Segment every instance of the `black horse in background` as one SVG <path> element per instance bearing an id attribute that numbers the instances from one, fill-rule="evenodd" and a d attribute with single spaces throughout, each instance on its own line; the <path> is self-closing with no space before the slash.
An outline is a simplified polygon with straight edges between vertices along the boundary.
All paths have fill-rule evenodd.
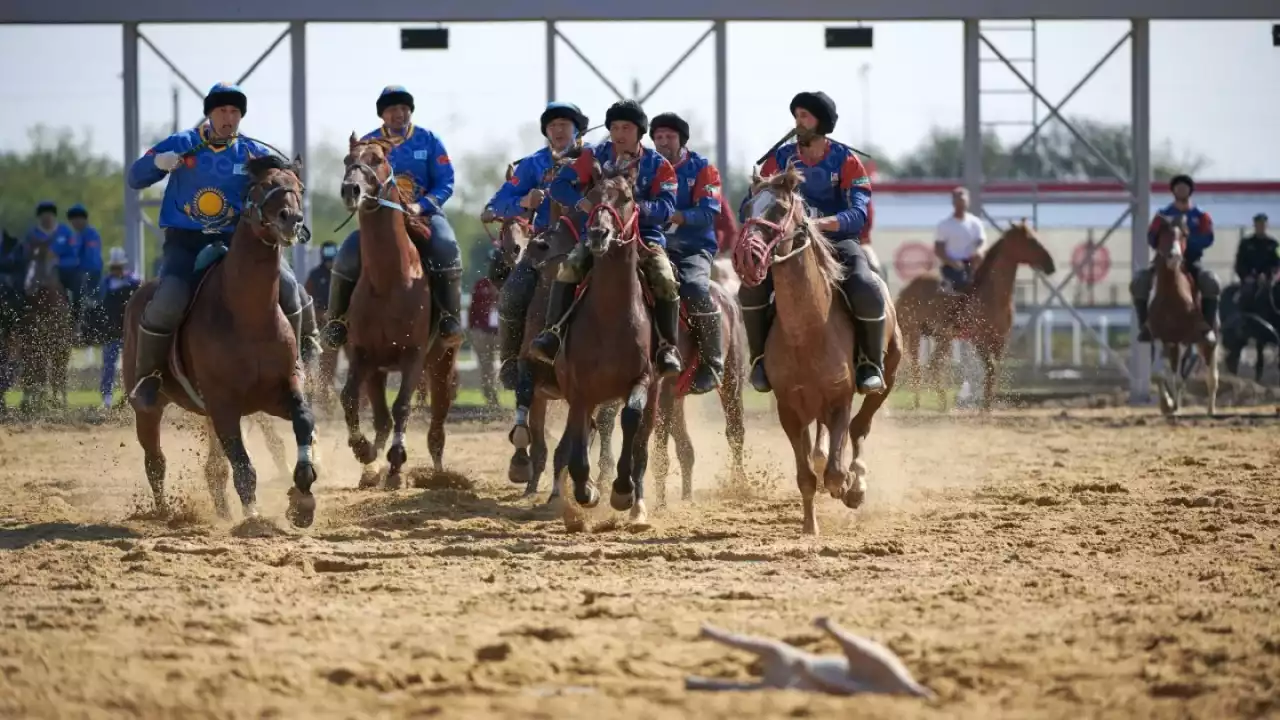
<path id="1" fill-rule="evenodd" d="M 1242 351 L 1252 343 L 1255 349 L 1256 359 L 1254 367 L 1255 381 L 1261 384 L 1264 367 L 1264 351 L 1269 346 L 1275 346 L 1280 356 L 1280 284 L 1267 277 L 1244 284 L 1234 283 L 1223 290 L 1220 308 L 1222 332 L 1222 345 L 1226 352 L 1225 360 L 1227 368 L 1232 374 L 1239 375 L 1239 367 Z"/>

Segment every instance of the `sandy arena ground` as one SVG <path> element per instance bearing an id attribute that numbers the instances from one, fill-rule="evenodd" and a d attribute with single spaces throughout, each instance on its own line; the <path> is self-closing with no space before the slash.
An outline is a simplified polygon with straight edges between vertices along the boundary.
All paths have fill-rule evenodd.
<path id="1" fill-rule="evenodd" d="M 533 718 L 964 717 L 1251 717 L 1280 715 L 1280 424 L 1274 416 L 1162 422 L 1149 410 L 1008 411 L 984 422 L 970 416 L 883 419 L 870 440 L 871 488 L 865 509 L 852 513 L 830 497 L 819 498 L 820 539 L 803 539 L 789 447 L 771 416 L 749 418 L 749 488 L 723 488 L 724 439 L 718 412 L 707 409 L 695 432 L 699 460 L 695 504 L 680 503 L 678 475 L 668 479 L 672 506 L 653 514 L 654 529 L 638 533 L 610 520 L 605 499 L 594 532 L 567 537 L 559 520 L 523 501 L 504 477 L 508 450 L 502 425 L 452 424 L 445 462 L 472 483 L 423 490 L 355 491 L 356 469 L 335 425 L 326 425 L 319 516 L 311 531 L 295 532 L 282 519 L 288 482 L 275 476 L 256 428 L 249 435 L 261 475 L 260 502 L 276 531 L 252 538 L 214 520 L 200 471 L 204 446 L 191 429 L 166 429 L 171 488 L 187 509 L 173 521 L 146 519 L 150 502 L 131 425 L 0 429 L 0 717 L 350 718 L 397 717 Z M 700 622 L 785 638 L 814 650 L 836 651 L 810 624 L 822 613 L 889 645 L 939 698 L 933 701 L 876 697 L 836 698 L 795 693 L 693 694 L 682 689 L 687 674 L 748 679 L 750 658 L 696 637 Z M 425 460 L 425 424 L 415 419 L 411 464 Z"/>

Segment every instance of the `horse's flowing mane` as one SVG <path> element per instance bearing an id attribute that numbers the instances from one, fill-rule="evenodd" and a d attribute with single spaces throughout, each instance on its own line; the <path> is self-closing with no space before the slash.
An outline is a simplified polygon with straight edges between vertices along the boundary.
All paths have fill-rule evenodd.
<path id="1" fill-rule="evenodd" d="M 1011 227 L 1005 230 L 996 241 L 992 244 L 974 273 L 971 285 L 976 288 L 986 281 L 993 271 L 1008 236 L 1015 228 Z"/>
<path id="2" fill-rule="evenodd" d="M 839 284 L 845 278 L 845 269 L 836 258 L 831 241 L 818 229 L 809 217 L 807 203 L 798 189 L 804 178 L 794 166 L 789 166 L 787 170 L 777 173 L 766 180 L 766 186 L 777 196 L 786 195 L 794 207 L 798 204 L 801 214 L 801 226 L 813 247 L 815 261 L 820 274 L 829 285 Z"/>

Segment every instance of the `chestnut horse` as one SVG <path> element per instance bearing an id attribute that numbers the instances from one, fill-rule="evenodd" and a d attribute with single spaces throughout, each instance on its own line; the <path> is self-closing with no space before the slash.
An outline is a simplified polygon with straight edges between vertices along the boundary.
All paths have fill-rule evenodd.
<path id="1" fill-rule="evenodd" d="M 552 201 L 549 229 L 535 237 L 529 216 L 503 219 L 496 243 L 500 261 L 513 269 L 520 263 L 532 264 L 538 273 L 538 280 L 527 311 L 517 373 L 516 400 L 516 417 L 508 437 L 515 449 L 509 463 L 508 476 L 512 483 L 525 485 L 525 497 L 536 496 L 547 459 L 546 414 L 550 400 L 563 400 L 554 369 L 534 360 L 529 351 L 532 340 L 545 325 L 551 286 L 562 261 L 578 241 L 571 228 L 560 222 L 565 208 Z M 611 432 L 622 403 L 615 401 L 603 404 L 596 410 L 595 425 L 600 444 L 598 485 L 611 481 L 615 474 Z M 562 155 L 554 154 L 552 172 L 576 159 L 578 152 L 571 151 Z M 553 482 L 548 504 L 555 504 L 560 498 L 559 485 Z M 509 180 L 515 169 L 509 166 L 507 175 Z"/>
<path id="2" fill-rule="evenodd" d="M 593 265 L 568 316 L 557 321 L 565 339 L 554 363 L 557 383 L 569 405 L 565 428 L 554 456 L 554 475 L 563 501 L 563 518 L 569 533 L 584 530 L 586 518 L 581 507 L 595 507 L 600 493 L 590 477 L 589 449 L 592 432 L 592 413 L 601 405 L 624 398 L 621 414 L 622 442 L 609 504 L 617 511 L 630 510 L 631 523 L 639 529 L 648 525 L 643 479 L 648 460 L 648 442 L 654 426 L 659 382 L 650 357 L 654 335 L 638 265 L 640 252 L 657 252 L 645 245 L 638 228 L 639 210 L 634 191 L 638 162 L 621 162 L 606 173 L 595 161 L 586 197 L 594 207 L 588 218 L 585 243 L 593 257 Z M 572 478 L 573 492 L 568 492 L 566 475 Z"/>
<path id="3" fill-rule="evenodd" d="M 1200 308 L 1200 295 L 1185 264 L 1186 239 L 1189 233 L 1184 217 L 1176 219 L 1161 215 L 1156 222 L 1156 261 L 1153 267 L 1155 286 L 1150 303 L 1148 323 L 1153 339 L 1163 345 L 1165 365 L 1160 384 L 1160 408 L 1165 415 L 1175 415 L 1180 408 L 1186 379 L 1194 365 L 1196 350 L 1207 367 L 1208 414 L 1216 415 L 1216 398 L 1219 381 L 1217 354 L 1218 342 L 1208 343 L 1202 340 L 1205 324 Z"/>
<path id="4" fill-rule="evenodd" d="M 658 506 L 666 503 L 666 480 L 669 470 L 668 440 L 673 438 L 682 478 L 682 500 L 692 500 L 695 453 L 688 427 L 685 405 L 693 375 L 697 367 L 695 359 L 699 357 L 697 347 L 682 312 L 678 335 L 678 347 L 681 357 L 690 359 L 679 377 L 665 379 L 661 384 L 655 435 L 654 479 Z M 726 436 L 730 451 L 730 473 L 735 483 L 745 479 L 744 457 L 745 433 L 742 383 L 746 369 L 745 332 L 740 309 L 733 295 L 713 279 L 710 283 L 711 296 L 720 309 L 723 341 L 724 373 L 718 392 L 726 424 Z"/>
<path id="5" fill-rule="evenodd" d="M 948 385 L 941 374 L 951 351 L 953 340 L 962 339 L 972 342 L 984 365 L 985 379 L 982 409 L 989 412 L 995 395 L 997 375 L 1015 315 L 1014 292 L 1018 266 L 1027 265 L 1048 276 L 1055 272 L 1054 260 L 1025 220 L 1008 228 L 986 253 L 969 286 L 959 293 L 943 292 L 938 274 L 930 273 L 916 277 L 899 294 L 896 305 L 904 342 L 904 357 L 914 395 L 914 407 L 919 410 L 922 381 L 919 357 L 921 339 L 927 335 L 934 342 L 926 381 L 935 388 L 943 412 L 948 408 Z"/>
<path id="6" fill-rule="evenodd" d="M 735 269 L 745 283 L 760 283 L 771 268 L 777 317 L 766 340 L 763 363 L 774 390 L 779 420 L 793 447 L 803 507 L 803 533 L 819 535 L 814 505 L 819 472 L 827 491 L 851 509 L 859 507 L 865 499 L 868 471 L 862 456 L 873 418 L 892 390 L 902 344 L 894 307 L 883 280 L 878 281 L 886 303 L 886 331 L 889 335 L 884 360 L 885 391 L 865 397 L 857 413 L 853 415 L 855 343 L 852 315 L 842 295 L 832 291 L 844 276 L 830 243 L 809 218 L 807 205 L 798 190 L 804 178 L 793 166 L 764 180 L 753 168 L 750 211 L 735 253 Z M 825 463 L 809 431 L 815 421 L 829 432 L 830 441 Z M 852 443 L 852 456 L 846 472 L 844 458 L 846 436 Z"/>
<path id="7" fill-rule="evenodd" d="M 387 456 L 386 488 L 395 489 L 402 484 L 401 470 L 407 459 L 405 435 L 412 397 L 425 371 L 430 373 L 431 420 L 428 435 L 428 448 L 436 471 L 442 470 L 445 439 L 444 423 L 453 402 L 457 377 L 456 346 L 437 342 L 432 334 L 430 289 L 420 256 L 409 234 L 429 243 L 429 226 L 407 212 L 388 159 L 392 144 L 382 139 L 359 140 L 352 133 L 340 192 L 348 210 L 359 215 L 361 272 L 348 309 L 350 366 L 341 397 L 349 438 L 348 443 L 358 461 L 366 465 L 360 484 L 363 488 L 377 485 L 378 475 L 371 467 L 395 430 Z M 360 430 L 359 405 L 362 385 L 371 403 L 376 436 L 372 444 Z M 390 411 L 386 400 L 387 373 L 398 370 L 402 374 L 399 389 Z"/>
<path id="8" fill-rule="evenodd" d="M 67 380 L 72 351 L 73 319 L 70 302 L 58 275 L 58 257 L 50 246 L 50 239 L 33 236 L 27 240 L 25 255 L 26 264 L 23 285 L 25 300 L 21 317 L 17 325 L 23 392 L 22 409 L 35 411 L 52 406 L 67 407 Z"/>
<path id="9" fill-rule="evenodd" d="M 302 371 L 293 330 L 278 305 L 281 249 L 306 240 L 299 159 L 291 164 L 275 155 L 250 159 L 246 168 L 250 178 L 243 209 L 226 256 L 201 274 L 181 326 L 174 336 L 170 365 L 155 407 L 135 412 L 136 435 L 144 451 L 146 472 L 158 510 L 165 511 L 164 482 L 167 464 L 159 443 L 163 410 L 171 401 L 190 412 L 207 416 L 223 453 L 231 462 L 234 485 L 247 520 L 256 516 L 256 474 L 242 439 L 241 418 L 260 412 L 292 420 L 299 456 L 293 472 L 294 487 L 289 491 L 289 519 L 298 527 L 312 524 L 316 503 L 310 489 L 318 477 L 312 453 L 316 440 L 314 419 L 303 391 Z M 154 280 L 142 286 L 126 304 L 123 374 L 125 388 L 137 385 L 135 361 L 142 312 L 159 284 Z M 207 463 L 206 478 L 220 517 L 229 518 L 222 463 Z"/>

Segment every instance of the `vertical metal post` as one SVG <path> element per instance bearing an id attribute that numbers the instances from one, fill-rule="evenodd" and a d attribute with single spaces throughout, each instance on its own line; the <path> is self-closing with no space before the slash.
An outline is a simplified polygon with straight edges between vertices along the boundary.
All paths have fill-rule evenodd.
<path id="1" fill-rule="evenodd" d="M 1131 19 L 1131 125 L 1134 165 L 1132 169 L 1131 256 L 1131 269 L 1133 274 L 1146 267 L 1149 254 L 1146 236 L 1146 224 L 1151 212 L 1150 111 L 1150 46 L 1149 23 L 1148 19 Z M 1150 398 L 1151 362 L 1150 345 L 1136 341 L 1138 329 L 1135 315 L 1131 322 L 1130 341 L 1130 404 L 1146 404 Z"/>
<path id="2" fill-rule="evenodd" d="M 140 128 L 138 90 L 138 23 L 123 23 L 122 28 L 123 65 L 122 70 L 124 90 L 123 110 L 124 140 L 124 164 L 127 168 L 140 157 Z M 141 279 L 148 275 L 143 247 L 141 211 L 139 193 L 126 185 L 124 191 L 125 250 L 133 265 L 133 269 Z"/>
<path id="3" fill-rule="evenodd" d="M 980 55 L 980 28 L 978 19 L 964 19 L 964 59 L 963 63 L 964 81 L 963 181 L 970 194 L 970 211 L 977 215 L 982 211 L 983 159 L 980 101 L 981 68 Z"/>
<path id="4" fill-rule="evenodd" d="M 545 43 L 546 63 L 546 87 L 547 103 L 555 102 L 557 93 L 556 82 L 557 78 L 556 55 L 557 32 L 555 21 L 550 20 L 545 23 L 546 37 Z"/>
<path id="5" fill-rule="evenodd" d="M 292 145 L 295 156 L 304 157 L 302 184 L 307 185 L 308 170 L 306 161 L 308 137 L 307 120 L 306 22 L 294 21 L 290 23 L 291 63 L 291 95 Z M 300 243 L 294 246 L 292 263 L 294 271 L 300 282 L 304 281 L 308 270 L 308 248 Z M 311 228 L 311 204 L 308 198 L 304 197 L 304 215 L 307 228 Z"/>
<path id="6" fill-rule="evenodd" d="M 717 19 L 714 23 L 715 31 L 715 75 L 716 97 L 716 163 L 722 178 L 729 178 L 727 83 L 727 22 Z"/>

